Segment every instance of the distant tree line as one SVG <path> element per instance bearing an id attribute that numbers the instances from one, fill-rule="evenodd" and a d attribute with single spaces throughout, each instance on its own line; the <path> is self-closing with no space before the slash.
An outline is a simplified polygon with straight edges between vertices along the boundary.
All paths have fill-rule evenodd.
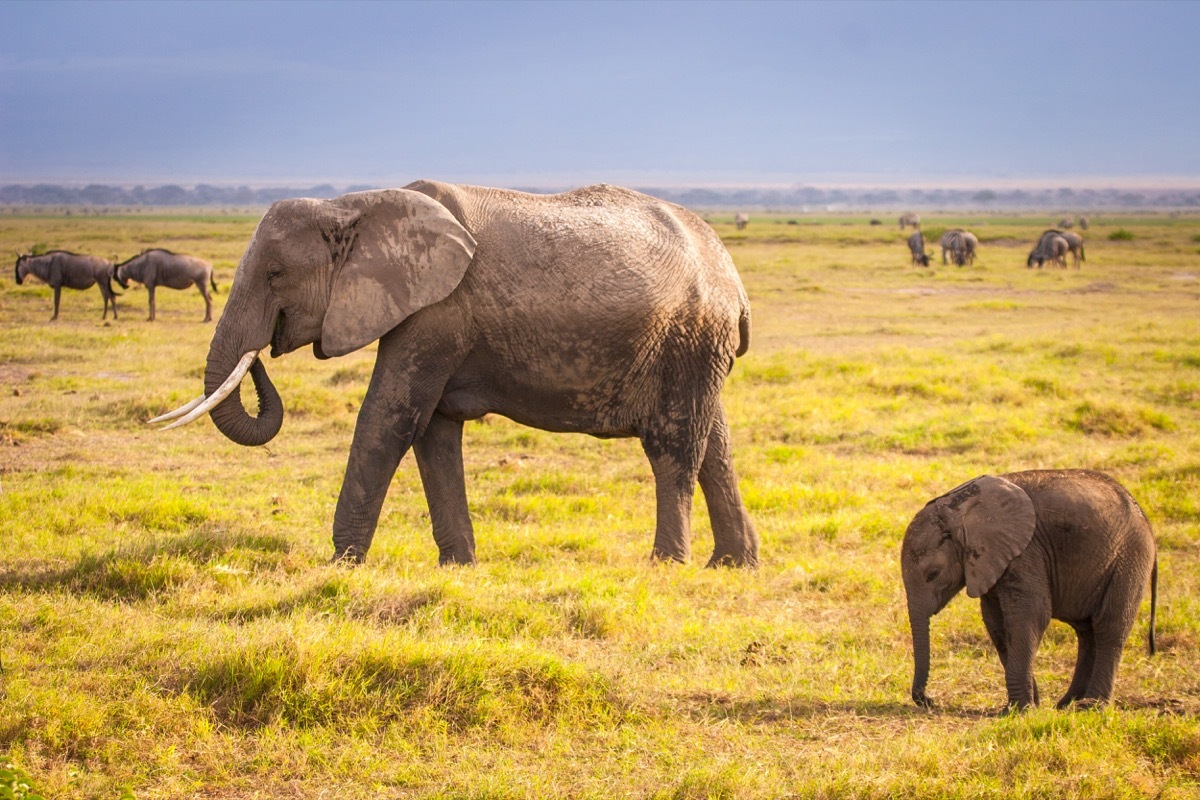
<path id="1" fill-rule="evenodd" d="M 1200 189 L 1074 189 L 1066 188 L 1028 189 L 894 188 L 890 189 L 828 188 L 798 186 L 786 188 L 699 188 L 635 187 L 649 194 L 695 209 L 796 209 L 800 210 L 898 208 L 1006 210 L 1060 208 L 1075 209 L 1200 208 Z M 340 188 L 327 184 L 308 187 L 277 187 L 261 188 L 199 184 L 189 187 L 172 184 L 157 186 L 122 186 L 92 184 L 80 187 L 50 184 L 0 185 L 0 205 L 65 206 L 264 206 L 281 199 L 292 197 L 330 198 L 347 192 L 380 187 L 368 186 L 348 186 Z M 534 192 L 546 192 L 554 189 L 513 186 Z"/>

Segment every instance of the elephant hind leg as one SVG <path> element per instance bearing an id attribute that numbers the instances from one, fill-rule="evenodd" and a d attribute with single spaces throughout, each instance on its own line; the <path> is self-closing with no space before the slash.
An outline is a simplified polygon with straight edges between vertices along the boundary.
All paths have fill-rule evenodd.
<path id="1" fill-rule="evenodd" d="M 690 519 L 694 493 L 704 453 L 707 431 L 698 431 L 691 419 L 687 421 L 681 416 L 641 434 L 641 441 L 654 475 L 656 487 L 656 529 L 652 556 L 654 560 L 685 562 L 690 559 Z"/>
<path id="2" fill-rule="evenodd" d="M 733 466 L 730 435 L 723 409 L 718 402 L 699 473 L 699 481 L 709 511 L 714 537 L 714 550 L 707 566 L 757 566 L 759 540 L 752 521 L 743 504 Z"/>
<path id="3" fill-rule="evenodd" d="M 462 454 L 463 424 L 435 412 L 424 432 L 413 444 L 413 448 L 430 512 L 434 537 L 439 549 L 439 564 L 475 564 L 475 541 L 467 502 Z"/>
<path id="4" fill-rule="evenodd" d="M 1063 708 L 1073 703 L 1084 699 L 1087 695 L 1087 690 L 1090 682 L 1096 655 L 1095 637 L 1090 620 L 1078 623 L 1070 623 L 1078 636 L 1078 647 L 1076 665 L 1072 681 L 1066 692 L 1057 704 L 1057 708 Z"/>
<path id="5" fill-rule="evenodd" d="M 1150 559 L 1148 555 L 1142 563 L 1120 573 L 1111 580 L 1107 593 L 1089 623 L 1093 634 L 1094 647 L 1093 665 L 1081 701 L 1104 702 L 1110 699 L 1125 644 L 1135 623 L 1144 587 L 1152 568 Z"/>

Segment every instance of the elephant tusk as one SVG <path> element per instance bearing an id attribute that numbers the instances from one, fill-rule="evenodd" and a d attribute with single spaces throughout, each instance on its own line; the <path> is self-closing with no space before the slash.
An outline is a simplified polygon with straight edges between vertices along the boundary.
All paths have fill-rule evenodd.
<path id="1" fill-rule="evenodd" d="M 147 421 L 146 424 L 154 424 L 171 420 L 183 415 L 190 411 L 202 402 L 207 397 L 203 393 L 193 400 L 173 411 L 164 414 Z"/>
<path id="2" fill-rule="evenodd" d="M 221 402 L 238 386 L 261 351 L 249 351 L 244 355 L 219 388 L 192 409 L 183 417 L 160 429 L 164 431 L 185 425 L 204 415 Z"/>

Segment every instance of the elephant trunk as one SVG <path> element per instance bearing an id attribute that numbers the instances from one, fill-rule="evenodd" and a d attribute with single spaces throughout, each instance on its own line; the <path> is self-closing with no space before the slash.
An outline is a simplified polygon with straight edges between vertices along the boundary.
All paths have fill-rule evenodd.
<path id="1" fill-rule="evenodd" d="M 930 650 L 929 625 L 930 615 L 922 609 L 916 608 L 910 601 L 909 606 L 909 615 L 913 648 L 914 670 L 911 693 L 913 701 L 919 706 L 930 709 L 933 704 L 926 694 L 926 689 L 929 671 Z"/>
<path id="2" fill-rule="evenodd" d="M 258 414 L 256 418 L 247 412 L 240 396 L 240 386 L 235 386 L 227 397 L 213 408 L 210 413 L 213 422 L 226 437 L 242 446 L 258 446 L 266 443 L 275 437 L 282 425 L 283 407 L 279 396 L 260 360 L 255 359 L 249 369 L 258 398 Z M 214 347 L 210 350 L 205 373 L 205 393 L 210 396 L 228 378 L 235 368 L 241 352 L 229 357 L 221 355 L 222 351 L 214 343 Z"/>

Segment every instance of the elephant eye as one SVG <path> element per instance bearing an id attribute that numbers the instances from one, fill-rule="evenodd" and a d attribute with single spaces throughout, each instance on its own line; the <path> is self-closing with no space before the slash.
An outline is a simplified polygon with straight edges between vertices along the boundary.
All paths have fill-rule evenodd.
<path id="1" fill-rule="evenodd" d="M 939 571 L 935 568 L 931 568 L 925 572 L 925 579 L 926 583 L 932 583 L 938 577 Z"/>

